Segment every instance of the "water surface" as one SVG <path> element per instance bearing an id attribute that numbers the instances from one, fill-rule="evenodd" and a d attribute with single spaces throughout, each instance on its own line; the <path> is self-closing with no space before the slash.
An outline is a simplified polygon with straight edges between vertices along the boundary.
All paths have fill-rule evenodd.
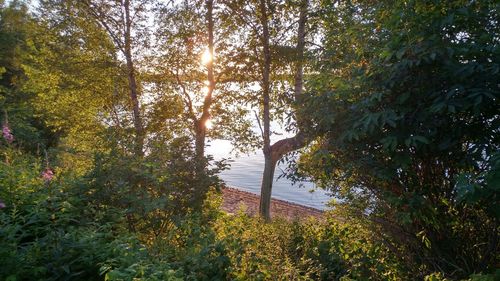
<path id="1" fill-rule="evenodd" d="M 231 153 L 232 147 L 228 141 L 220 140 L 215 140 L 210 142 L 207 148 L 207 154 L 213 155 L 216 160 L 223 158 L 231 158 L 232 160 L 230 169 L 222 172 L 220 176 L 228 185 L 256 194 L 260 194 L 260 188 L 264 163 L 264 158 L 262 152 L 258 151 L 249 155 L 242 155 L 238 157 Z M 281 165 L 276 168 L 272 193 L 272 197 L 303 205 L 325 210 L 325 203 L 331 199 L 324 190 L 315 188 L 314 184 L 307 182 L 302 182 L 301 186 L 298 184 L 292 185 L 291 181 L 285 178 L 278 178 L 282 173 L 281 169 L 285 169 L 285 165 Z"/>

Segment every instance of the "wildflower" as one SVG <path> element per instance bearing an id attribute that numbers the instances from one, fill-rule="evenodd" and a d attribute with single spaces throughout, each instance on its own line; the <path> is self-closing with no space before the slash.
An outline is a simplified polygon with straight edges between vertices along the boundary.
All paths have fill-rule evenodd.
<path id="1" fill-rule="evenodd" d="M 49 168 L 45 168 L 47 169 L 43 172 L 42 173 L 42 177 L 46 182 L 50 182 L 52 179 L 54 175 L 53 171 Z"/>
<path id="2" fill-rule="evenodd" d="M 6 207 L 6 204 L 1 201 L 0 202 L 0 209 L 2 209 Z"/>
<path id="3" fill-rule="evenodd" d="M 4 124 L 2 130 L 3 136 L 5 140 L 9 143 L 12 143 L 14 140 L 14 136 L 13 136 L 9 127 L 8 124 Z"/>

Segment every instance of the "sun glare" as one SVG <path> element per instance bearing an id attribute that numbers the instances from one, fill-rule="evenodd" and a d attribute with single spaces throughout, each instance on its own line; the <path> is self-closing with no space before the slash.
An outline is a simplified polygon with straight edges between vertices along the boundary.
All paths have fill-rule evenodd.
<path id="1" fill-rule="evenodd" d="M 203 53 L 201 57 L 201 60 L 202 64 L 206 65 L 207 64 L 212 61 L 212 55 L 210 53 L 209 49 L 206 49 Z"/>
<path id="2" fill-rule="evenodd" d="M 212 119 L 208 119 L 205 123 L 205 127 L 208 129 L 212 129 L 213 128 L 213 124 L 211 120 Z"/>
<path id="3" fill-rule="evenodd" d="M 202 91 L 204 95 L 208 95 L 209 91 L 209 88 L 206 86 L 202 88 Z"/>

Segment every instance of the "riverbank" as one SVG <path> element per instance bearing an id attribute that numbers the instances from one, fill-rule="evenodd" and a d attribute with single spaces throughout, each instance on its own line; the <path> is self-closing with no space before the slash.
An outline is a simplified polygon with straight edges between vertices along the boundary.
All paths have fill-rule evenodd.
<path id="1" fill-rule="evenodd" d="M 254 216 L 258 214 L 260 196 L 252 193 L 229 187 L 223 188 L 223 202 L 222 209 L 227 212 L 232 214 L 236 213 L 241 209 L 245 211 L 249 215 Z M 300 219 L 312 217 L 319 218 L 323 217 L 324 212 L 314 208 L 293 203 L 286 201 L 272 198 L 271 203 L 271 217 L 275 218 L 278 217 L 289 219 Z"/>

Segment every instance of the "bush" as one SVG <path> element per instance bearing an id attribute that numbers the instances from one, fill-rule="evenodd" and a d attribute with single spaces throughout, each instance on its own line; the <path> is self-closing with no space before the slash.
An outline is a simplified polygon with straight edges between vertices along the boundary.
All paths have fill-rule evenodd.
<path id="1" fill-rule="evenodd" d="M 76 177 L 67 172 L 61 172 L 48 182 L 41 178 L 42 169 L 41 160 L 12 148 L 3 148 L 3 158 L 0 162 L 0 197 L 7 207 L 0 210 L 0 279 L 13 280 L 112 280 L 183 280 L 226 279 L 229 258 L 224 256 L 224 249 L 206 222 L 218 214 L 212 207 L 206 208 L 204 213 L 196 212 L 192 195 L 198 190 L 189 185 L 203 184 L 191 174 L 182 172 L 188 170 L 189 159 L 178 158 L 162 167 L 130 157 L 110 157 L 99 159 L 91 172 L 82 177 Z M 206 190 L 218 181 L 205 182 Z M 209 171 L 206 178 L 212 177 Z M 161 244 L 163 248 L 154 247 Z"/>
<path id="2" fill-rule="evenodd" d="M 85 189 L 81 190 L 81 195 L 87 198 L 92 204 L 102 209 L 115 208 L 122 210 L 126 213 L 127 222 L 129 230 L 143 233 L 151 231 L 154 236 L 159 236 L 168 230 L 174 220 L 179 220 L 192 213 L 198 213 L 202 211 L 202 206 L 207 194 L 210 189 L 220 190 L 220 181 L 216 175 L 224 166 L 218 162 L 214 169 L 207 169 L 201 173 L 194 168 L 196 159 L 188 139 L 181 138 L 172 142 L 171 146 L 162 150 L 161 153 L 155 151 L 143 159 L 114 150 L 109 153 L 97 155 L 94 167 L 83 180 L 89 184 L 83 185 Z"/>
<path id="3" fill-rule="evenodd" d="M 69 179 L 60 177 L 49 182 L 45 182 L 40 178 L 41 167 L 40 162 L 32 157 L 21 154 L 14 150 L 4 150 L 4 160 L 0 165 L 0 187 L 2 199 L 7 207 L 0 211 L 0 262 L 2 266 L 0 273 L 0 279 L 15 280 L 64 280 L 68 279 L 77 280 L 100 280 L 98 263 L 104 260 L 101 251 L 107 243 L 113 239 L 111 223 L 102 224 L 91 217 L 81 216 L 92 212 L 87 208 L 83 208 L 83 204 L 78 197 L 72 195 L 69 189 L 73 182 Z"/>
<path id="4" fill-rule="evenodd" d="M 270 223 L 266 224 L 258 218 L 251 218 L 242 213 L 235 216 L 222 216 L 216 223 L 215 228 L 219 238 L 223 240 L 228 250 L 228 255 L 231 259 L 231 279 L 242 280 L 267 280 L 279 276 L 284 280 L 336 280 L 349 277 L 358 280 L 397 280 L 401 273 L 399 267 L 382 245 L 377 245 L 371 241 L 365 230 L 358 226 L 349 226 L 341 224 L 335 218 L 324 221 L 313 220 L 301 222 L 297 221 L 293 222 L 278 219 Z"/>

